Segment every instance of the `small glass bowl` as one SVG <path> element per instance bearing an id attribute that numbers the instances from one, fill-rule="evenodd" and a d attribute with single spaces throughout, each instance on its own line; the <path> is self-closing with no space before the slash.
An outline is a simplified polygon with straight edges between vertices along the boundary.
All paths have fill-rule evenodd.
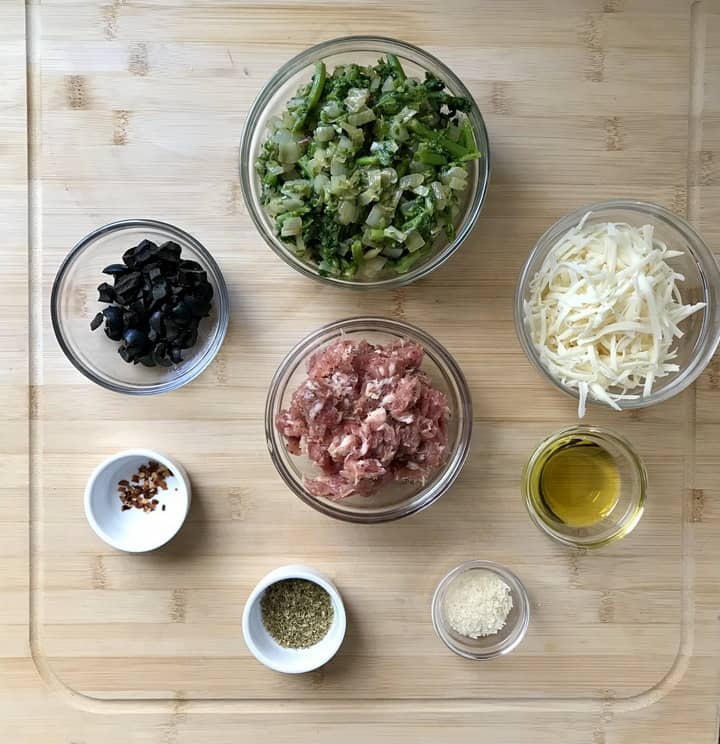
<path id="1" fill-rule="evenodd" d="M 115 222 L 96 229 L 84 238 L 72 249 L 59 268 L 52 288 L 51 303 L 52 323 L 58 343 L 71 363 L 90 380 L 112 391 L 138 395 L 147 395 L 175 390 L 193 380 L 209 365 L 222 345 L 228 325 L 229 297 L 221 271 L 209 252 L 191 235 L 169 224 L 148 219 L 132 219 Z M 146 238 L 160 244 L 171 239 L 182 247 L 181 258 L 197 261 L 205 270 L 213 291 L 211 315 L 200 320 L 198 340 L 193 347 L 184 351 L 185 358 L 181 363 L 168 368 L 127 364 L 118 353 L 118 343 L 107 338 L 102 327 L 92 332 L 90 325 L 92 318 L 108 304 L 97 301 L 97 286 L 106 280 L 112 284 L 112 279 L 101 272 L 106 265 L 122 262 L 122 253 Z"/>
<path id="2" fill-rule="evenodd" d="M 290 266 L 304 275 L 328 284 L 359 289 L 388 289 L 408 284 L 428 274 L 447 260 L 462 244 L 476 223 L 484 202 L 489 181 L 490 159 L 488 136 L 482 116 L 470 92 L 457 76 L 444 64 L 426 51 L 402 41 L 375 36 L 354 36 L 330 40 L 309 48 L 284 64 L 262 89 L 249 110 L 240 145 L 240 179 L 245 203 L 256 227 L 270 248 Z M 317 267 L 295 255 L 275 233 L 274 226 L 260 202 L 261 184 L 254 166 L 267 133 L 267 124 L 270 118 L 281 113 L 297 89 L 312 78 L 314 64 L 322 59 L 330 70 L 340 64 L 353 63 L 363 65 L 375 64 L 379 58 L 389 53 L 398 55 L 408 75 L 423 77 L 427 70 L 443 80 L 451 94 L 468 98 L 472 105 L 468 115 L 481 158 L 467 163 L 469 175 L 468 186 L 456 225 L 456 238 L 451 242 L 437 245 L 435 251 L 424 261 L 405 274 L 392 276 L 370 281 L 351 280 L 339 277 L 321 276 Z"/>
<path id="3" fill-rule="evenodd" d="M 460 368 L 449 353 L 433 338 L 421 330 L 404 322 L 374 317 L 359 317 L 337 321 L 322 327 L 301 340 L 285 357 L 271 381 L 265 410 L 265 432 L 271 459 L 286 484 L 303 501 L 324 514 L 342 520 L 359 523 L 378 523 L 402 518 L 426 508 L 446 492 L 459 474 L 468 454 L 472 427 L 472 404 L 469 389 Z M 417 342 L 426 350 L 422 370 L 429 375 L 434 385 L 447 395 L 450 411 L 448 430 L 448 455 L 445 464 L 424 484 L 394 482 L 385 486 L 376 494 L 369 496 L 356 495 L 337 501 L 311 495 L 304 486 L 304 477 L 316 477 L 322 471 L 305 454 L 297 456 L 288 451 L 284 437 L 276 428 L 275 421 L 279 412 L 289 406 L 293 393 L 305 378 L 307 362 L 311 355 L 341 337 L 385 344 L 405 339 Z"/>
<path id="4" fill-rule="evenodd" d="M 528 629 L 530 618 L 530 601 L 525 587 L 516 575 L 501 565 L 490 561 L 472 560 L 461 564 L 448 573 L 439 584 L 434 594 L 432 602 L 432 620 L 435 631 L 442 642 L 453 652 L 468 659 L 478 660 L 489 659 L 509 653 L 521 643 Z M 450 625 L 445 616 L 444 607 L 445 598 L 450 587 L 457 578 L 467 572 L 474 570 L 488 571 L 495 574 L 510 588 L 513 604 L 504 626 L 498 633 L 474 639 L 457 633 Z"/>
<path id="5" fill-rule="evenodd" d="M 664 401 L 681 392 L 697 379 L 711 359 L 720 341 L 720 268 L 710 248 L 686 221 L 659 205 L 638 201 L 619 199 L 583 207 L 561 218 L 542 235 L 528 257 L 521 274 L 515 294 L 514 317 L 517 336 L 528 359 L 558 388 L 573 397 L 578 398 L 578 392 L 567 387 L 549 372 L 541 362 L 525 321 L 524 304 L 529 295 L 529 285 L 558 240 L 571 228 L 579 223 L 586 213 L 592 213 L 586 224 L 601 222 L 624 222 L 637 227 L 647 224 L 653 225 L 655 236 L 670 248 L 684 251 L 684 255 L 670 260 L 669 264 L 686 278 L 679 286 L 684 304 L 704 302 L 707 306 L 682 322 L 683 337 L 675 340 L 680 370 L 657 380 L 650 395 L 633 400 L 619 400 L 618 405 L 623 409 L 634 409 L 646 407 Z M 588 396 L 588 404 L 608 405 Z"/>
<path id="6" fill-rule="evenodd" d="M 581 548 L 594 548 L 603 546 L 619 540 L 630 533 L 637 525 L 643 514 L 647 489 L 647 474 L 641 459 L 628 440 L 616 433 L 597 426 L 573 426 L 552 434 L 538 445 L 524 469 L 522 477 L 522 491 L 526 507 L 533 523 L 549 536 L 566 545 Z M 550 457 L 565 443 L 569 443 L 576 439 L 581 439 L 598 445 L 612 456 L 620 476 L 620 494 L 614 507 L 602 520 L 590 526 L 582 527 L 570 526 L 561 521 L 543 504 L 540 491 L 540 479 L 543 467 Z"/>

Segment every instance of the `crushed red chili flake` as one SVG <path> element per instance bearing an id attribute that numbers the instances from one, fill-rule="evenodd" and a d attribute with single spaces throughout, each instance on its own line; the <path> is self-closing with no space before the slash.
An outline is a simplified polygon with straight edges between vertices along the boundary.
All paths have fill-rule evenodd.
<path id="1" fill-rule="evenodd" d="M 125 511 L 135 508 L 148 512 L 154 511 L 160 502 L 156 497 L 160 491 L 168 490 L 167 478 L 173 475 L 168 468 L 151 459 L 146 465 L 141 465 L 136 473 L 131 476 L 132 483 L 125 479 L 118 481 L 118 487 L 119 497 L 122 505 L 120 510 Z M 165 504 L 161 507 L 165 511 Z"/>

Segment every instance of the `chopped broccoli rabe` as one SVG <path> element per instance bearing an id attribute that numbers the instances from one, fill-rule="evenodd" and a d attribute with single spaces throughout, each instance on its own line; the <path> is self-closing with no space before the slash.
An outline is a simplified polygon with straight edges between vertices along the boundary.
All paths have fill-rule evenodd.
<path id="1" fill-rule="evenodd" d="M 472 104 L 468 99 L 451 95 L 442 81 L 427 71 L 423 82 L 407 76 L 398 57 L 390 54 L 373 66 L 340 65 L 329 74 L 323 62 L 317 62 L 312 79 L 298 90 L 283 114 L 269 120 L 269 133 L 255 165 L 262 184 L 261 203 L 274 222 L 277 234 L 297 255 L 315 264 L 323 275 L 365 280 L 407 272 L 431 254 L 439 238 L 453 240 L 460 201 L 468 182 L 467 162 L 481 157 L 467 116 Z"/>

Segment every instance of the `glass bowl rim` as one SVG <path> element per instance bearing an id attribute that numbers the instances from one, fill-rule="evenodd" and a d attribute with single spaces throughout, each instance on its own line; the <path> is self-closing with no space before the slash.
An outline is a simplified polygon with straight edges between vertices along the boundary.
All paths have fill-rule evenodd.
<path id="1" fill-rule="evenodd" d="M 563 428 L 548 435 L 537 444 L 522 471 L 521 485 L 523 500 L 529 516 L 534 525 L 552 539 L 568 547 L 593 549 L 602 547 L 617 542 L 632 533 L 642 518 L 647 498 L 648 482 L 647 470 L 642 459 L 630 441 L 624 436 L 615 431 L 603 426 L 578 424 Z M 600 539 L 584 542 L 580 542 L 550 527 L 534 507 L 530 496 L 529 475 L 532 467 L 540 456 L 554 441 L 574 435 L 609 439 L 621 449 L 631 463 L 638 477 L 639 483 L 639 492 L 637 508 L 632 518 L 619 524 L 613 532 Z"/>
<path id="2" fill-rule="evenodd" d="M 553 245 L 550 241 L 551 236 L 571 228 L 588 212 L 617 209 L 648 215 L 662 220 L 685 238 L 701 279 L 706 306 L 697 343 L 697 352 L 688 365 L 668 384 L 644 397 L 633 400 L 622 400 L 617 402 L 622 410 L 640 409 L 668 400 L 684 390 L 697 380 L 712 358 L 720 342 L 720 267 L 718 260 L 702 237 L 685 219 L 659 204 L 640 200 L 620 198 L 593 203 L 576 209 L 560 217 L 543 232 L 526 258 L 515 288 L 513 312 L 516 335 L 529 362 L 549 381 L 559 390 L 575 400 L 579 397 L 577 392 L 565 386 L 551 374 L 539 360 L 525 323 L 523 306 L 525 290 L 531 280 L 530 267 L 538 258 L 547 256 Z M 588 396 L 587 405 L 609 409 L 608 404 Z"/>
<path id="3" fill-rule="evenodd" d="M 152 395 L 176 390 L 192 381 L 208 367 L 217 354 L 225 338 L 229 321 L 229 295 L 222 271 L 210 252 L 196 238 L 180 228 L 162 221 L 143 218 L 129 218 L 108 223 L 93 230 L 80 239 L 63 259 L 55 274 L 50 297 L 50 309 L 51 321 L 55 337 L 65 356 L 78 371 L 88 379 L 106 389 L 119 393 L 134 395 Z M 110 382 L 79 361 L 68 344 L 61 326 L 59 307 L 61 285 L 71 267 L 95 241 L 109 234 L 123 230 L 143 227 L 160 232 L 189 244 L 212 271 L 218 297 L 215 305 L 217 316 L 217 328 L 211 343 L 204 355 L 182 374 L 164 383 L 135 387 Z"/>
<path id="4" fill-rule="evenodd" d="M 239 171 L 244 203 L 257 231 L 271 249 L 284 263 L 308 278 L 333 286 L 363 291 L 390 289 L 407 285 L 426 276 L 448 260 L 460 247 L 475 227 L 486 200 L 491 175 L 490 145 L 486 126 L 481 112 L 473 96 L 459 77 L 443 62 L 422 48 L 394 38 L 375 35 L 350 35 L 327 40 L 307 48 L 284 63 L 264 84 L 251 104 L 247 114 L 241 135 L 239 149 Z M 338 277 L 326 277 L 293 256 L 288 250 L 280 246 L 266 229 L 260 213 L 262 208 L 252 196 L 251 181 L 254 177 L 254 168 L 250 161 L 251 144 L 261 116 L 281 86 L 304 67 L 321 58 L 345 51 L 347 45 L 357 45 L 356 51 L 373 51 L 372 44 L 393 49 L 401 54 L 405 52 L 419 57 L 440 69 L 445 79 L 471 101 L 471 111 L 469 117 L 483 156 L 479 165 L 478 182 L 468 204 L 463 222 L 454 239 L 430 257 L 424 264 L 404 274 L 373 282 L 358 282 Z"/>
<path id="5" fill-rule="evenodd" d="M 353 316 L 325 324 L 301 338 L 285 355 L 279 364 L 269 385 L 265 408 L 265 437 L 271 461 L 287 487 L 306 504 L 325 515 L 342 521 L 360 524 L 378 524 L 397 520 L 424 510 L 445 494 L 460 474 L 469 454 L 473 425 L 472 397 L 465 377 L 460 367 L 448 350 L 439 342 L 420 328 L 406 322 L 377 316 Z M 320 339 L 336 330 L 352 332 L 394 332 L 418 341 L 433 357 L 438 357 L 457 387 L 462 415 L 458 447 L 450 453 L 439 478 L 402 504 L 390 507 L 379 513 L 368 515 L 343 512 L 308 494 L 276 451 L 276 446 L 282 446 L 281 439 L 275 428 L 274 411 L 281 398 L 289 380 L 288 374 L 302 364 L 308 353 L 308 347 L 319 341 L 317 348 L 321 348 L 323 343 Z"/>
<path id="6" fill-rule="evenodd" d="M 464 561 L 448 572 L 439 582 L 434 592 L 431 605 L 431 616 L 433 627 L 438 637 L 448 649 L 460 656 L 473 660 L 487 660 L 508 654 L 520 645 L 526 634 L 529 626 L 531 614 L 531 606 L 528 591 L 521 579 L 511 570 L 502 564 L 489 560 L 476 559 Z M 499 647 L 490 652 L 472 652 L 464 650 L 457 646 L 447 631 L 446 624 L 442 618 L 442 608 L 440 602 L 442 593 L 456 577 L 471 569 L 482 569 L 490 571 L 499 576 L 505 583 L 509 583 L 514 595 L 518 596 L 520 604 L 518 621 L 508 636 Z"/>

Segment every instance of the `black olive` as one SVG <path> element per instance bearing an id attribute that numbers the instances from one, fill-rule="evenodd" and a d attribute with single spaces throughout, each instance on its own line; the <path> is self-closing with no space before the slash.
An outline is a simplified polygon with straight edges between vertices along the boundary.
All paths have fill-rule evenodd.
<path id="1" fill-rule="evenodd" d="M 181 330 L 171 317 L 167 317 L 165 320 L 165 337 L 168 341 L 172 341 L 176 339 L 181 332 Z"/>
<path id="2" fill-rule="evenodd" d="M 105 267 L 102 271 L 102 273 L 113 276 L 118 275 L 124 273 L 128 271 L 128 267 L 123 264 L 112 264 Z"/>
<path id="3" fill-rule="evenodd" d="M 153 356 L 156 362 L 159 366 L 168 367 L 172 366 L 172 361 L 169 355 L 169 351 L 166 342 L 159 342 L 154 346 Z"/>
<path id="4" fill-rule="evenodd" d="M 189 260 L 181 261 L 178 275 L 181 282 L 188 286 L 195 285 L 207 280 L 207 276 L 205 270 L 197 262 Z"/>
<path id="5" fill-rule="evenodd" d="M 164 333 L 164 313 L 160 310 L 156 310 L 158 311 L 153 312 L 149 319 L 149 324 L 150 328 L 160 334 Z"/>
<path id="6" fill-rule="evenodd" d="M 152 290 L 152 297 L 154 302 L 159 302 L 157 301 L 163 300 L 167 297 L 168 293 L 167 283 L 163 280 L 162 282 L 159 282 L 153 285 Z"/>
<path id="7" fill-rule="evenodd" d="M 123 325 L 126 329 L 130 328 L 134 328 L 139 326 L 143 324 L 142 316 L 130 311 L 125 311 L 123 314 Z"/>
<path id="8" fill-rule="evenodd" d="M 132 347 L 137 349 L 140 351 L 144 350 L 149 344 L 147 337 L 142 331 L 134 328 L 128 328 L 123 334 L 122 338 L 124 343 L 128 348 Z"/>
<path id="9" fill-rule="evenodd" d="M 134 353 L 127 347 L 121 344 L 118 348 L 118 353 L 125 362 L 129 363 L 134 360 Z"/>
<path id="10" fill-rule="evenodd" d="M 127 309 L 141 317 L 145 315 L 146 309 L 144 301 L 141 299 L 139 299 L 134 301 L 129 304 Z"/>
<path id="11" fill-rule="evenodd" d="M 189 349 L 196 344 L 198 336 L 198 328 L 196 326 L 186 330 L 178 337 L 177 344 L 181 349 Z"/>
<path id="12" fill-rule="evenodd" d="M 184 302 L 188 307 L 194 316 L 201 318 L 209 315 L 210 305 L 209 301 L 191 294 L 185 297 Z"/>
<path id="13" fill-rule="evenodd" d="M 91 330 L 94 331 L 102 325 L 104 318 L 103 312 L 98 312 L 91 321 L 90 326 Z"/>
<path id="14" fill-rule="evenodd" d="M 209 303 L 212 298 L 214 293 L 212 285 L 206 281 L 197 285 L 194 289 L 193 293 L 198 297 L 207 300 Z"/>
<path id="15" fill-rule="evenodd" d="M 177 325 L 184 327 L 188 326 L 192 322 L 193 316 L 191 310 L 183 301 L 176 303 L 172 309 L 172 316 Z"/>
<path id="16" fill-rule="evenodd" d="M 182 260 L 182 247 L 173 241 L 168 241 L 159 246 L 149 240 L 144 240 L 123 253 L 124 264 L 110 264 L 104 271 L 114 279 L 114 288 L 106 284 L 99 287 L 100 300 L 110 304 L 90 323 L 93 330 L 100 326 L 105 316 L 105 333 L 109 338 L 121 342 L 118 351 L 125 361 L 148 366 L 160 365 L 166 367 L 182 362 L 182 350 L 194 346 L 197 342 L 200 319 L 209 315 L 212 307 L 213 289 L 202 266 L 195 260 Z"/>
<path id="17" fill-rule="evenodd" d="M 168 241 L 159 246 L 158 258 L 172 264 L 176 264 L 179 263 L 182 250 L 180 245 L 173 241 Z"/>
<path id="18" fill-rule="evenodd" d="M 121 275 L 117 275 L 115 282 L 115 292 L 126 294 L 141 287 L 143 283 L 143 275 L 138 271 L 134 271 Z"/>
<path id="19" fill-rule="evenodd" d="M 141 356 L 137 357 L 135 361 L 138 362 L 147 367 L 152 367 L 156 366 L 153 352 L 152 350 L 147 352 Z"/>
<path id="20" fill-rule="evenodd" d="M 141 267 L 149 263 L 155 259 L 160 249 L 156 244 L 146 239 L 136 246 L 136 250 L 134 256 L 136 267 Z"/>
<path id="21" fill-rule="evenodd" d="M 109 325 L 117 324 L 121 325 L 123 312 L 121 308 L 115 305 L 111 305 L 103 309 L 102 313 L 105 317 Z"/>
<path id="22" fill-rule="evenodd" d="M 107 323 L 104 329 L 106 336 L 110 339 L 114 341 L 121 341 L 123 332 L 121 327 L 120 329 L 109 326 Z"/>
<path id="23" fill-rule="evenodd" d="M 107 283 L 103 283 L 98 286 L 98 298 L 99 302 L 107 303 L 111 303 L 115 301 L 116 297 L 116 293 L 113 287 Z"/>
<path id="24" fill-rule="evenodd" d="M 162 278 L 163 274 L 163 271 L 160 265 L 156 263 L 148 265 L 145 270 L 149 279 L 152 281 Z"/>

